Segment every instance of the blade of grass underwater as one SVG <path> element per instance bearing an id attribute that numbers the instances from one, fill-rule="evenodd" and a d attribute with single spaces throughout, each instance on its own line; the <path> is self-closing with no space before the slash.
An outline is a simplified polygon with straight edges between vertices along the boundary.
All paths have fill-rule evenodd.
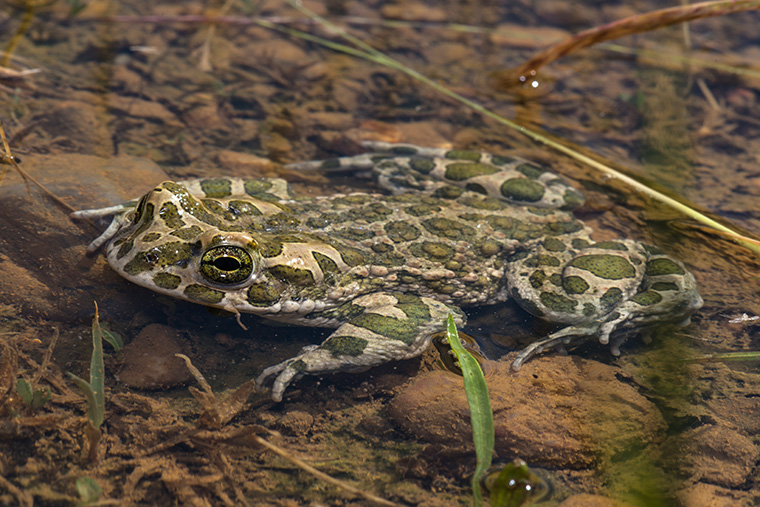
<path id="1" fill-rule="evenodd" d="M 697 363 L 720 362 L 731 362 L 754 361 L 760 361 L 760 351 L 744 351 L 740 352 L 717 353 L 693 357 L 683 359 L 684 362 Z"/>
<path id="2" fill-rule="evenodd" d="M 261 20 L 257 24 L 263 27 L 273 29 L 306 40 L 317 43 L 334 50 L 360 57 L 397 70 L 431 87 L 440 93 L 449 97 L 478 112 L 483 115 L 519 132 L 533 140 L 548 146 L 613 178 L 617 178 L 645 195 L 666 205 L 707 226 L 722 232 L 730 237 L 734 241 L 760 255 L 760 247 L 749 238 L 737 232 L 675 199 L 647 186 L 639 181 L 551 139 L 546 135 L 526 128 L 445 87 L 439 83 L 407 67 L 370 46 L 329 21 L 307 9 L 294 0 L 288 0 L 289 4 L 307 16 L 338 35 L 355 44 L 362 49 L 357 49 L 297 30 Z"/>
<path id="3" fill-rule="evenodd" d="M 481 369 L 477 361 L 460 343 L 453 315 L 449 314 L 447 321 L 447 338 L 452 350 L 456 356 L 463 374 L 465 391 L 469 406 L 473 431 L 473 438 L 476 454 L 476 468 L 472 480 L 472 486 L 476 507 L 482 504 L 482 496 L 480 485 L 481 478 L 489 468 L 491 464 L 495 440 L 493 416 L 488 389 Z"/>

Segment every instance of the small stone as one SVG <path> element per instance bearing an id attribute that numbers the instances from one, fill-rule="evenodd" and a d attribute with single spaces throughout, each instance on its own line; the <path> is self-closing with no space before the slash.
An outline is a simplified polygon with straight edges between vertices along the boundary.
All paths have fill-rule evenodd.
<path id="1" fill-rule="evenodd" d="M 245 174 L 249 177 L 267 171 L 272 170 L 276 164 L 269 159 L 257 156 L 252 154 L 239 152 L 228 150 L 222 150 L 217 153 L 217 161 L 222 168 L 240 173 Z"/>
<path id="2" fill-rule="evenodd" d="M 655 406 L 628 384 L 617 378 L 623 375 L 619 369 L 598 362 L 576 357 L 546 356 L 529 361 L 518 373 L 511 372 L 509 362 L 492 362 L 487 380 L 493 410 L 496 437 L 495 448 L 500 459 L 511 459 L 517 456 L 535 466 L 581 469 L 590 467 L 598 462 L 635 447 L 660 442 L 665 425 L 661 415 Z M 389 405 L 389 415 L 402 428 L 424 440 L 454 447 L 471 445 L 472 435 L 467 402 L 461 377 L 446 371 L 439 370 L 421 374 L 410 382 Z M 544 417 L 551 412 L 552 418 Z"/>
<path id="3" fill-rule="evenodd" d="M 286 413 L 278 422 L 278 426 L 283 433 L 291 435 L 296 435 L 301 436 L 306 434 L 312 427 L 314 423 L 314 418 L 308 413 L 303 411 L 293 410 Z"/>
<path id="4" fill-rule="evenodd" d="M 447 21 L 447 14 L 444 8 L 428 6 L 422 3 L 411 3 L 403 2 L 398 4 L 385 5 L 381 9 L 381 15 L 386 18 L 414 21 L 442 22 Z"/>
<path id="5" fill-rule="evenodd" d="M 760 456 L 758 450 L 751 439 L 735 430 L 721 425 L 705 425 L 686 432 L 682 437 L 684 445 L 680 455 L 692 469 L 696 476 L 705 482 L 732 488 L 740 487 L 748 481 L 754 466 Z"/>
<path id="6" fill-rule="evenodd" d="M 164 389 L 184 384 L 190 380 L 191 376 L 183 360 L 174 355 L 185 352 L 182 346 L 183 339 L 179 332 L 168 326 L 157 324 L 151 324 L 141 330 L 137 337 L 123 349 L 122 362 L 122 368 L 117 377 L 120 382 L 132 388 L 147 390 L 153 390 Z"/>

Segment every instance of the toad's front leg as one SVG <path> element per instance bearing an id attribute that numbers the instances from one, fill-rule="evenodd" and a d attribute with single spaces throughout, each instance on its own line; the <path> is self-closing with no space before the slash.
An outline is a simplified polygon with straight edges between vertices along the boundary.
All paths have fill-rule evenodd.
<path id="1" fill-rule="evenodd" d="M 289 384 L 303 376 L 337 372 L 356 372 L 391 361 L 410 358 L 420 355 L 428 346 L 433 335 L 444 330 L 447 315 L 453 312 L 457 325 L 463 325 L 465 318 L 463 312 L 455 307 L 451 307 L 433 299 L 400 293 L 374 293 L 363 296 L 332 310 L 325 312 L 321 317 L 346 321 L 321 344 L 305 347 L 299 355 L 266 369 L 257 377 L 256 383 L 259 390 L 273 378 L 272 400 L 279 402 Z"/>

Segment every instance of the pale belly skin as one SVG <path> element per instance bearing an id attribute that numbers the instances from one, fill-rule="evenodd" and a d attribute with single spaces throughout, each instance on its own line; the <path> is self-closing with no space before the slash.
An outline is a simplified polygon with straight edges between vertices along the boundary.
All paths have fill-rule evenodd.
<path id="1" fill-rule="evenodd" d="M 462 307 L 492 304 L 512 299 L 533 315 L 565 327 L 525 348 L 513 363 L 514 371 L 536 353 L 555 346 L 594 337 L 604 344 L 611 342 L 614 355 L 627 334 L 665 322 L 687 323 L 689 316 L 703 304 L 694 279 L 682 263 L 663 254 L 657 248 L 626 239 L 594 243 L 590 231 L 570 211 L 584 201 L 579 193 L 555 174 L 522 159 L 473 152 L 374 143 L 375 153 L 326 161 L 294 164 L 297 169 L 371 168 L 377 184 L 389 194 L 358 193 L 311 198 L 296 198 L 282 179 L 210 179 L 163 183 L 137 200 L 109 208 L 76 212 L 75 217 L 114 216 L 111 226 L 88 247 L 91 252 L 105 243 L 108 262 L 122 276 L 153 291 L 239 314 L 248 313 L 291 324 L 336 328 L 322 344 L 305 347 L 300 354 L 264 370 L 257 379 L 259 389 L 272 382 L 272 399 L 280 401 L 287 386 L 299 377 L 341 371 L 354 371 L 422 354 L 434 334 L 443 330 L 449 312 L 460 326 L 466 322 Z"/>

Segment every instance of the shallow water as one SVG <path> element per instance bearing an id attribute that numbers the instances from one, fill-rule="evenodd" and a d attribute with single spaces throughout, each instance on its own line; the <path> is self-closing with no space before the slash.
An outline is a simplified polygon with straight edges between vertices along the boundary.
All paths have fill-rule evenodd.
<path id="1" fill-rule="evenodd" d="M 576 214 L 604 239 L 622 237 L 651 242 L 686 263 L 697 279 L 705 304 L 687 328 L 664 330 L 650 345 L 631 339 L 618 359 L 598 344 L 583 345 L 564 358 L 553 352 L 528 364 L 517 380 L 494 365 L 488 381 L 506 418 L 497 424 L 497 461 L 524 458 L 555 486 L 547 506 L 585 492 L 640 505 L 754 505 L 760 495 L 756 469 L 760 385 L 756 362 L 679 362 L 691 356 L 758 349 L 758 257 L 677 213 L 472 111 L 403 74 L 249 22 L 256 14 L 327 38 L 329 34 L 280 2 L 262 2 L 254 7 L 190 4 L 92 2 L 72 18 L 66 1 L 40 8 L 15 52 L 11 69 L 40 69 L 22 79 L 0 81 L 0 119 L 23 168 L 75 209 L 112 205 L 140 195 L 162 180 L 207 176 L 283 176 L 304 196 L 372 188 L 367 179 L 287 172 L 280 163 L 358 153 L 360 139 L 375 139 L 518 154 L 552 167 L 584 191 L 588 201 Z M 246 332 L 232 319 L 150 293 L 114 275 L 100 255 L 86 257 L 84 250 L 100 229 L 68 218 L 67 212 L 9 169 L 0 184 L 0 339 L 3 343 L 0 377 L 0 503 L 74 504 L 77 477 L 94 477 L 108 498 L 136 504 L 169 503 L 279 505 L 362 505 L 366 502 L 315 479 L 282 460 L 231 437 L 234 428 L 261 426 L 266 436 L 329 474 L 403 505 L 467 505 L 474 456 L 468 444 L 468 421 L 448 390 L 434 418 L 422 408 L 435 397 L 431 389 L 459 381 L 433 366 L 436 354 L 363 373 L 301 380 L 281 405 L 270 404 L 264 394 L 252 397 L 248 409 L 217 435 L 187 436 L 200 411 L 185 388 L 139 391 L 117 380 L 129 358 L 106 349 L 107 416 L 98 464 L 84 460 L 85 401 L 62 371 L 88 376 L 92 301 L 98 301 L 101 319 L 130 342 L 150 323 L 174 329 L 174 341 L 219 391 L 238 386 L 268 366 L 325 337 L 322 332 L 266 326 L 245 316 Z M 517 65 L 563 35 L 661 6 L 653 1 L 589 6 L 548 1 L 531 4 L 335 2 L 308 6 L 404 64 L 524 126 L 544 131 L 756 236 L 760 230 L 759 77 L 703 66 L 702 61 L 758 71 L 758 13 L 745 13 L 691 23 L 614 41 L 622 46 L 669 55 L 661 58 L 600 45 L 554 62 L 521 90 L 496 90 L 491 73 Z M 534 320 L 509 305 L 471 311 L 469 328 L 493 359 L 547 332 Z M 27 409 L 13 399 L 18 375 L 52 391 L 52 400 L 39 410 Z M 8 8 L 0 19 L 3 45 L 21 24 L 22 10 Z M 220 13 L 231 17 L 217 24 L 179 22 L 179 16 Z M 52 336 L 60 335 L 47 373 L 37 373 Z M 161 334 L 148 348 L 170 341 Z"/>

